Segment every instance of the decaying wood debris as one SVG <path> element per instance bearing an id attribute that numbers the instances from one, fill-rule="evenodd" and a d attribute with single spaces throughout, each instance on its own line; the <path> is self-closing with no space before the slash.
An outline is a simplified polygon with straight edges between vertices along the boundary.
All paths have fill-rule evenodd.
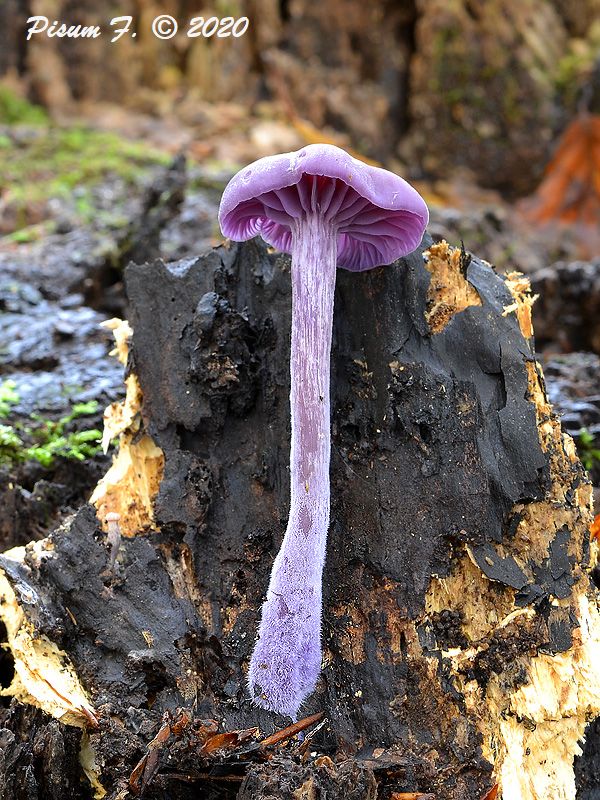
<path id="1" fill-rule="evenodd" d="M 106 412 L 107 439 L 121 438 L 115 463 L 88 505 L 46 540 L 2 555 L 1 612 L 16 678 L 4 693 L 15 698 L 0 735 L 8 767 L 0 771 L 0 797 L 22 776 L 19 798 L 62 798 L 53 763 L 60 763 L 72 797 L 275 798 L 490 800 L 566 800 L 577 796 L 573 764 L 588 725 L 600 712 L 600 618 L 591 569 L 597 562 L 597 543 L 590 544 L 591 486 L 548 401 L 542 371 L 532 352 L 531 301 L 523 276 L 499 277 L 488 264 L 440 242 L 385 269 L 338 277 L 333 355 L 332 519 L 324 586 L 324 667 L 320 683 L 297 727 L 250 706 L 244 680 L 269 572 L 288 515 L 289 261 L 256 243 L 217 249 L 193 261 L 128 267 L 129 324 L 112 322 L 119 356 L 127 368 L 127 398 Z M 112 570 L 104 520 L 107 513 L 119 513 L 120 548 Z M 47 756 L 79 750 L 79 760 Z"/>

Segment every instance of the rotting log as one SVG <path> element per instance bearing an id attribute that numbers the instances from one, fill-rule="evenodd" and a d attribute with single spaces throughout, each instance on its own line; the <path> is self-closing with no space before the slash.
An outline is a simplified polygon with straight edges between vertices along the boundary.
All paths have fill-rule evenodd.
<path id="1" fill-rule="evenodd" d="M 107 439 L 120 435 L 121 451 L 93 501 L 46 540 L 1 556 L 5 577 L 0 608 L 17 677 L 5 692 L 16 700 L 1 716 L 0 748 L 9 746 L 12 760 L 36 764 L 19 798 L 56 797 L 42 758 L 24 743 L 17 754 L 13 734 L 27 724 L 23 703 L 46 712 L 46 740 L 54 742 L 59 717 L 66 747 L 75 741 L 69 725 L 77 726 L 83 766 L 71 761 L 71 772 L 94 782 L 96 795 L 186 798 L 375 798 L 429 797 L 448 800 L 564 800 L 576 797 L 573 763 L 588 723 L 600 714 L 600 614 L 589 566 L 596 563 L 596 544 L 590 545 L 591 485 L 546 397 L 543 375 L 532 350 L 531 299 L 523 276 L 503 277 L 474 256 L 429 240 L 421 250 L 389 267 L 358 274 L 339 272 L 336 292 L 332 373 L 332 517 L 324 582 L 323 669 L 318 689 L 306 704 L 303 742 L 285 720 L 250 706 L 244 676 L 273 559 L 278 549 L 288 513 L 290 280 L 288 257 L 272 254 L 257 242 L 217 249 L 202 257 L 166 266 L 161 262 L 128 267 L 129 325 L 112 323 L 128 376 L 127 399 L 106 413 Z M 102 524 L 108 511 L 121 514 L 122 543 L 114 570 Z M 0 771 L 0 796 L 7 796 L 7 778 Z"/>

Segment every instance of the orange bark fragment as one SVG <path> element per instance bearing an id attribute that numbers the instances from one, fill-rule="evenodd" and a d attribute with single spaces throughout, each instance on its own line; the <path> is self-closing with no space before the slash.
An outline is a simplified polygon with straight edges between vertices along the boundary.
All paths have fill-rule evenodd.
<path id="1" fill-rule="evenodd" d="M 499 784 L 495 784 L 490 791 L 485 794 L 481 799 L 482 800 L 496 800 L 497 795 L 498 795 L 499 788 Z"/>
<path id="2" fill-rule="evenodd" d="M 600 542 L 600 514 L 597 514 L 594 519 L 590 527 L 591 539 L 595 539 Z"/>
<path id="3" fill-rule="evenodd" d="M 555 221 L 571 224 L 577 223 L 589 226 L 597 226 L 600 221 L 600 115 L 585 114 L 572 121 L 562 136 L 554 156 L 547 167 L 544 179 L 531 199 L 525 212 L 527 217 L 533 221 L 543 223 Z"/>

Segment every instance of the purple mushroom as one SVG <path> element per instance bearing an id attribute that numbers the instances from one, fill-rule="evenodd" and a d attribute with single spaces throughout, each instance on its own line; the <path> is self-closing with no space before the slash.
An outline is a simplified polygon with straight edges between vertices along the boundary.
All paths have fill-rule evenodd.
<path id="1" fill-rule="evenodd" d="M 290 458 L 291 504 L 287 530 L 273 567 L 256 644 L 250 663 L 248 682 L 252 698 L 260 707 L 296 718 L 299 707 L 314 690 L 321 667 L 321 628 L 322 578 L 330 511 L 329 463 L 330 459 L 330 359 L 336 266 L 357 272 L 388 264 L 419 247 L 428 219 L 427 205 L 414 188 L 393 173 L 362 163 L 335 146 L 315 143 L 295 152 L 263 158 L 239 171 L 225 188 L 218 217 L 224 235 L 241 242 L 257 235 L 280 250 L 291 253 L 292 307 L 291 355 L 291 449 Z"/>

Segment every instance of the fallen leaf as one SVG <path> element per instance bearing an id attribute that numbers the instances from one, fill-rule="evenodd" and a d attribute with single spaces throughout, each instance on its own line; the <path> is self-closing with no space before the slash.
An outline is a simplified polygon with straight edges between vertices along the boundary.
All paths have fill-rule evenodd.
<path id="1" fill-rule="evenodd" d="M 481 799 L 482 800 L 494 800 L 497 796 L 499 789 L 499 784 L 495 784 Z"/>
<path id="2" fill-rule="evenodd" d="M 159 762 L 160 750 L 171 736 L 172 730 L 171 724 L 165 721 L 155 737 L 151 741 L 147 747 L 147 751 L 134 768 L 129 779 L 129 788 L 133 794 L 138 795 L 144 792 L 155 776 L 158 769 Z"/>
<path id="3" fill-rule="evenodd" d="M 237 744 L 239 740 L 237 732 L 229 732 L 227 733 L 216 734 L 208 739 L 206 741 L 199 752 L 203 755 L 215 752 L 216 750 L 223 749 L 229 749 Z"/>
<path id="4" fill-rule="evenodd" d="M 334 763 L 330 757 L 326 756 L 321 756 L 316 758 L 314 763 L 318 768 L 325 767 L 329 769 L 334 769 L 335 767 Z"/>

